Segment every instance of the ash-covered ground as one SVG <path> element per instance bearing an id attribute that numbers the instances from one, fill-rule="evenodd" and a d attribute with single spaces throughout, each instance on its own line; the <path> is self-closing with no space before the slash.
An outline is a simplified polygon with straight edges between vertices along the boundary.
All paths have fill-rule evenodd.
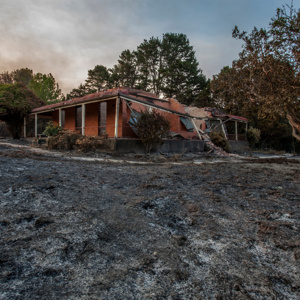
<path id="1" fill-rule="evenodd" d="M 250 161 L 232 163 L 229 159 L 226 163 L 178 165 L 162 164 L 138 165 L 119 163 L 73 161 L 63 158 L 24 152 L 0 144 L 0 299 L 209 299 L 300 299 L 300 163 L 280 159 L 277 163 L 254 163 Z"/>

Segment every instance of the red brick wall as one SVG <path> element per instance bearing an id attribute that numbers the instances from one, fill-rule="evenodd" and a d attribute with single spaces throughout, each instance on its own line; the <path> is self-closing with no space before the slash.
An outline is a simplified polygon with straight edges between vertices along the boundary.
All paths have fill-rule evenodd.
<path id="1" fill-rule="evenodd" d="M 163 115 L 170 121 L 171 128 L 170 129 L 171 131 L 176 132 L 182 135 L 185 139 L 190 139 L 194 137 L 198 137 L 198 135 L 195 131 L 193 132 L 188 132 L 185 127 L 183 123 L 181 121 L 179 116 L 170 113 L 164 112 L 159 112 Z M 184 106 L 175 100 L 173 99 L 169 99 L 169 102 L 165 102 L 153 100 L 152 103 L 155 104 L 159 105 L 163 107 L 177 111 L 182 113 L 186 113 Z M 141 104 L 133 103 L 132 102 L 131 108 L 139 112 L 146 109 L 146 107 Z M 124 136 L 132 137 L 136 137 L 136 135 L 131 128 L 126 130 L 126 136 L 124 133 Z M 128 107 L 127 108 L 127 120 L 125 125 L 123 121 L 124 126 L 128 125 L 128 122 L 130 118 L 130 111 Z"/>
<path id="2" fill-rule="evenodd" d="M 75 107 L 65 108 L 65 129 L 75 130 Z"/>
<path id="3" fill-rule="evenodd" d="M 85 135 L 98 136 L 98 123 L 99 107 L 99 103 L 92 103 L 86 105 L 85 127 Z"/>
<path id="4" fill-rule="evenodd" d="M 127 106 L 124 100 L 122 98 L 121 102 L 122 100 L 122 137 L 131 137 L 133 132 L 129 124 L 128 123 L 127 119 L 130 114 L 129 108 Z M 133 136 L 135 136 L 134 134 Z"/>
<path id="5" fill-rule="evenodd" d="M 123 122 L 123 114 L 122 116 L 123 110 L 123 101 L 120 100 L 119 107 L 119 111 L 118 126 L 118 137 L 123 137 L 123 128 L 122 124 L 123 126 L 122 120 Z"/>
<path id="6" fill-rule="evenodd" d="M 99 103 L 86 104 L 85 133 L 87 135 L 98 135 L 98 125 Z M 130 111 L 123 99 L 120 102 L 119 118 L 118 137 L 137 137 L 129 125 L 128 122 L 130 118 Z M 171 122 L 171 131 L 177 132 L 185 138 L 199 137 L 196 132 L 188 132 L 178 116 L 170 113 L 160 112 Z M 106 122 L 108 137 L 114 137 L 115 127 L 115 120 L 116 100 L 107 100 L 107 118 Z M 183 105 L 173 99 L 169 99 L 169 102 L 165 102 L 152 100 L 152 103 L 170 109 L 183 113 L 186 113 Z M 65 108 L 65 128 L 73 130 L 75 129 L 75 107 Z M 141 104 L 132 103 L 131 108 L 137 111 L 145 110 L 147 108 Z M 55 110 L 53 113 L 53 121 L 58 123 L 59 115 L 59 111 Z"/>
<path id="7" fill-rule="evenodd" d="M 107 101 L 107 118 L 106 122 L 108 137 L 114 137 L 115 135 L 115 122 L 116 104 L 116 100 L 115 99 Z M 123 101 L 120 101 L 119 110 L 118 130 L 118 137 L 122 137 L 123 136 L 122 123 L 123 117 L 122 113 L 123 109 Z"/>

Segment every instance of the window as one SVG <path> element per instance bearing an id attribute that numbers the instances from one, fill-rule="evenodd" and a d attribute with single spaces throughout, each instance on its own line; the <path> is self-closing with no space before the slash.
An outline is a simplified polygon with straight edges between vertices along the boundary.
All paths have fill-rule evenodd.
<path id="1" fill-rule="evenodd" d="M 99 105 L 98 123 L 98 136 L 103 135 L 106 130 L 107 116 L 107 102 L 100 102 Z"/>
<path id="2" fill-rule="evenodd" d="M 180 117 L 181 122 L 183 123 L 186 128 L 188 132 L 192 132 L 194 131 L 194 127 L 191 121 L 189 121 L 191 120 L 185 117 Z"/>
<path id="3" fill-rule="evenodd" d="M 137 130 L 135 126 L 135 125 L 137 121 L 140 117 L 140 113 L 136 112 L 138 111 L 132 110 L 130 119 L 128 123 L 131 127 L 132 129 L 135 133 L 136 134 L 137 134 Z"/>
<path id="4" fill-rule="evenodd" d="M 76 130 L 82 131 L 82 106 L 79 106 L 75 108 L 75 126 Z"/>
<path id="5" fill-rule="evenodd" d="M 65 109 L 62 109 L 61 112 L 61 127 L 64 128 L 65 126 Z"/>

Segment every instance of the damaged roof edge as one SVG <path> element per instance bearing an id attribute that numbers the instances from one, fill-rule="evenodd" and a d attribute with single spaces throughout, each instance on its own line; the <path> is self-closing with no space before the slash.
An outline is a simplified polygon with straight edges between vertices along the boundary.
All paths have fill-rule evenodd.
<path id="1" fill-rule="evenodd" d="M 91 94 L 82 97 L 69 100 L 52 104 L 37 108 L 33 109 L 30 113 L 31 114 L 41 113 L 55 110 L 61 108 L 65 108 L 74 106 L 82 104 L 96 102 L 100 100 L 113 99 L 119 96 L 124 98 L 128 98 L 128 101 L 133 101 L 137 102 L 146 106 L 152 107 L 166 112 L 178 115 L 182 117 L 186 117 L 201 120 L 210 119 L 209 116 L 202 117 L 198 117 L 191 115 L 188 113 L 183 113 L 170 109 L 164 107 L 139 98 L 137 97 L 142 97 L 154 100 L 165 102 L 169 102 L 170 101 L 158 98 L 151 97 L 147 92 L 145 96 L 143 93 L 139 93 L 133 89 L 121 87 Z M 248 122 L 247 118 L 225 114 L 220 114 L 217 118 L 227 117 L 244 122 Z M 137 96 L 133 96 L 132 93 L 136 95 Z"/>
<path id="2" fill-rule="evenodd" d="M 129 94 L 128 90 L 124 89 L 113 89 L 102 92 L 98 92 L 93 94 L 86 95 L 86 96 L 65 101 L 56 103 L 49 105 L 33 109 L 30 114 L 40 113 L 46 111 L 58 109 L 76 105 L 83 104 L 87 102 L 91 102 L 103 99 L 112 98 L 114 98 L 118 96 L 120 91 L 125 94 Z"/>
<path id="3" fill-rule="evenodd" d="M 152 107 L 166 112 L 175 114 L 180 116 L 192 118 L 197 119 L 205 119 L 201 117 L 194 117 L 188 114 L 181 113 L 177 111 L 160 106 L 161 105 L 154 104 L 145 100 L 140 99 L 131 95 L 127 89 L 114 89 L 103 92 L 100 92 L 92 94 L 79 98 L 77 98 L 49 105 L 37 108 L 32 110 L 30 114 L 40 113 L 57 109 L 64 108 L 76 105 L 83 104 L 87 102 L 91 102 L 104 99 L 113 98 L 119 96 L 123 98 L 127 98 L 129 101 L 133 101 L 137 102 L 146 106 Z M 143 95 L 138 95 L 141 97 Z M 159 100 L 161 99 L 156 99 Z"/>
<path id="4" fill-rule="evenodd" d="M 202 120 L 207 118 L 205 117 L 194 117 L 187 113 L 181 113 L 177 111 L 163 107 L 159 105 L 148 102 L 132 96 L 130 95 L 125 95 L 121 93 L 119 93 L 120 97 L 129 100 L 127 101 L 132 101 L 137 102 L 146 106 L 152 107 L 166 112 L 175 114 L 180 116 L 185 117 L 196 119 L 200 119 Z"/>

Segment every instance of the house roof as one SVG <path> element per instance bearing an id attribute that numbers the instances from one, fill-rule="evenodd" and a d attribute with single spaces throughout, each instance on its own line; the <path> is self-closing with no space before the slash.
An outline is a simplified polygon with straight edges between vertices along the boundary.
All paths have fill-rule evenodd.
<path id="1" fill-rule="evenodd" d="M 119 92 L 123 88 L 120 88 L 116 89 L 112 89 L 87 95 L 79 98 L 69 99 L 71 100 L 64 101 L 49 105 L 37 108 L 32 110 L 31 113 L 40 113 L 45 111 L 54 110 L 60 108 L 64 108 L 69 106 L 73 106 L 77 104 L 81 104 L 87 102 L 95 101 L 99 100 L 118 96 Z M 129 92 L 125 89 L 123 90 L 124 94 L 128 93 Z"/>
<path id="2" fill-rule="evenodd" d="M 187 113 L 182 113 L 156 104 L 152 101 L 170 102 L 167 100 L 158 98 L 155 94 L 140 90 L 126 87 L 120 87 L 87 95 L 82 97 L 60 102 L 53 104 L 33 109 L 30 114 L 41 113 L 51 111 L 61 108 L 65 108 L 82 104 L 87 103 L 96 102 L 100 100 L 115 98 L 119 96 L 123 98 L 127 98 L 129 102 L 130 101 L 134 101 L 144 105 L 148 106 L 164 111 L 184 117 L 191 117 L 194 119 L 205 119 L 202 117 L 198 117 L 192 116 Z M 245 122 L 249 121 L 245 118 L 226 114 L 220 110 L 213 108 L 205 107 L 204 110 L 208 112 L 214 117 L 227 117 Z"/>
<path id="3" fill-rule="evenodd" d="M 153 101 L 169 102 L 168 100 L 160 99 L 154 94 L 139 90 L 128 88 L 116 88 L 112 89 L 87 95 L 83 97 L 73 99 L 37 108 L 32 110 L 30 114 L 41 113 L 61 108 L 64 108 L 91 102 L 111 98 L 116 98 L 117 96 L 140 103 L 144 105 L 149 106 L 171 113 L 176 114 L 183 117 L 191 117 L 189 114 L 181 113 L 177 111 L 170 109 L 164 107 L 153 103 Z"/>
<path id="4" fill-rule="evenodd" d="M 222 110 L 214 108 L 208 107 L 204 107 L 206 108 L 200 108 L 203 110 L 210 113 L 212 117 L 224 118 L 228 118 L 237 120 L 245 122 L 248 122 L 248 119 L 243 117 L 227 114 L 222 111 Z"/>
<path id="5" fill-rule="evenodd" d="M 126 95 L 126 94 L 119 93 L 120 97 L 122 97 L 128 99 L 129 101 L 132 100 L 140 103 L 146 106 L 150 106 L 154 108 L 156 108 L 160 110 L 175 114 L 184 117 L 190 117 L 198 119 L 204 119 L 202 118 L 194 117 L 187 113 L 183 113 L 170 109 L 163 107 L 159 105 L 155 104 L 148 100 L 148 101 L 143 100 L 130 95 Z M 156 99 L 154 100 L 158 100 L 160 99 Z"/>

